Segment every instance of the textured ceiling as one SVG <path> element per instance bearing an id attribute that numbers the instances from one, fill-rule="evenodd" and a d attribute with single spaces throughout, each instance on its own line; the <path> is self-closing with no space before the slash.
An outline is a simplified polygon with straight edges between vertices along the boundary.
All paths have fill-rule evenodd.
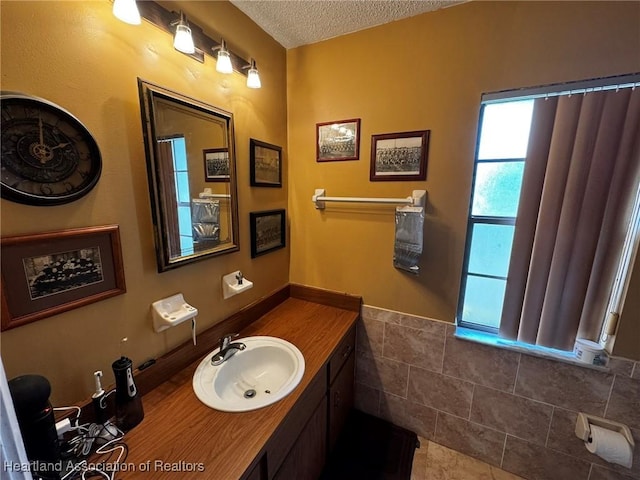
<path id="1" fill-rule="evenodd" d="M 317 42 L 334 37 L 446 7 L 461 2 L 454 0 L 230 0 L 233 4 L 247 15 L 286 49 Z"/>

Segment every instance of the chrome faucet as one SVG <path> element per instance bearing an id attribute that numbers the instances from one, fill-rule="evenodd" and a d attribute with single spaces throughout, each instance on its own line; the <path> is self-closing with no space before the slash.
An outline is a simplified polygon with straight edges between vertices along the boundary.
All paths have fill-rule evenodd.
<path id="1" fill-rule="evenodd" d="M 224 336 L 220 339 L 220 345 L 219 352 L 214 355 L 211 359 L 211 363 L 213 366 L 217 366 L 221 364 L 227 360 L 239 351 L 244 350 L 247 346 L 241 342 L 231 343 L 232 338 L 234 338 L 238 336 L 237 332 L 236 334 L 228 334 Z"/>

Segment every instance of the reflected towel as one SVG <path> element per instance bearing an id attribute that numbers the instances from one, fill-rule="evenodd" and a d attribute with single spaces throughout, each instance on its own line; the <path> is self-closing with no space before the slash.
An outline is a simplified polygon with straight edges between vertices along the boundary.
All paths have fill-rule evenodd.
<path id="1" fill-rule="evenodd" d="M 394 267 L 400 269 L 404 270 L 416 275 L 419 275 L 419 261 L 422 253 L 423 243 L 424 207 L 396 207 L 396 225 L 394 255 Z"/>

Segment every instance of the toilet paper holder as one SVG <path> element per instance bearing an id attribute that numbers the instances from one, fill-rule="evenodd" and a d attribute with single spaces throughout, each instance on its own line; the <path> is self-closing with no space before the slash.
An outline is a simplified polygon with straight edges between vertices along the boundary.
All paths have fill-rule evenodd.
<path id="1" fill-rule="evenodd" d="M 620 433 L 625 437 L 633 449 L 634 447 L 634 439 L 628 426 L 617 422 L 592 415 L 584 413 L 578 413 L 575 429 L 575 433 L 577 437 L 586 442 L 589 441 L 591 433 L 590 425 L 594 425 Z"/>

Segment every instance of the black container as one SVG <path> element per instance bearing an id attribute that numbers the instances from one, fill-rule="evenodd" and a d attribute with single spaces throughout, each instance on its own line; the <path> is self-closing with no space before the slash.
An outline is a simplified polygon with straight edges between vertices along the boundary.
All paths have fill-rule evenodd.
<path id="1" fill-rule="evenodd" d="M 112 364 L 115 378 L 116 388 L 116 396 L 115 400 L 116 408 L 116 424 L 121 430 L 125 432 L 131 429 L 140 423 L 144 417 L 144 413 L 140 396 L 134 383 L 132 361 L 128 358 L 123 356 Z"/>
<path id="2" fill-rule="evenodd" d="M 44 478 L 60 478 L 55 470 L 60 458 L 60 450 L 55 423 L 54 411 L 49 399 L 51 388 L 49 381 L 45 377 L 38 375 L 25 375 L 11 379 L 8 383 L 27 456 L 32 463 L 32 472 L 37 474 Z"/>

